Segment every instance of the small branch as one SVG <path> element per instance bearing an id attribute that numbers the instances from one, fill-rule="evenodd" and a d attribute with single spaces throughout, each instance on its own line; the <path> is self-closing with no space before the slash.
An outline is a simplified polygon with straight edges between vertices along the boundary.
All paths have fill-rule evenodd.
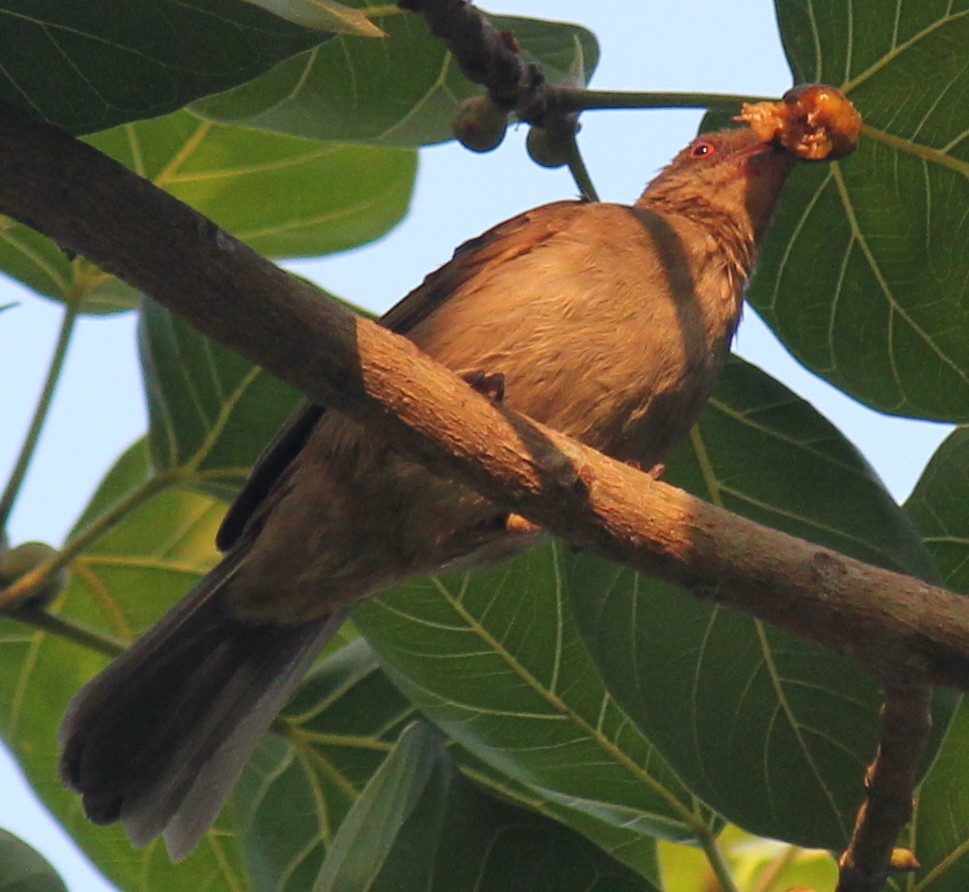
<path id="1" fill-rule="evenodd" d="M 911 818 L 913 797 L 919 765 L 931 727 L 931 688 L 921 685 L 887 688 L 881 741 L 875 760 L 866 773 L 866 800 L 860 808 L 850 844 L 840 860 L 840 876 L 836 892 L 877 892 L 882 889 L 892 868 L 892 856 L 900 831 Z"/>
<path id="2" fill-rule="evenodd" d="M 468 0 L 399 0 L 399 8 L 423 15 L 432 34 L 442 40 L 467 78 L 474 83 L 483 85 L 496 103 L 514 111 L 517 118 L 525 123 L 554 126 L 548 121 L 595 109 L 697 108 L 718 109 L 734 113 L 745 102 L 770 101 L 760 97 L 707 93 L 591 91 L 580 88 L 549 83 L 535 64 L 523 62 L 512 34 L 497 30 Z"/>
<path id="3" fill-rule="evenodd" d="M 520 57 L 513 39 L 505 32 L 500 32 L 473 6 L 465 0 L 401 0 L 398 4 L 401 9 L 421 14 L 425 19 L 431 33 L 443 42 L 454 57 L 463 73 L 471 82 L 484 85 L 495 101 L 508 107 L 517 105 L 523 88 L 529 77 L 529 68 Z M 537 91 L 544 89 L 537 84 L 530 84 L 530 90 Z"/>
<path id="4" fill-rule="evenodd" d="M 40 435 L 42 431 L 61 372 L 77 317 L 80 301 L 75 299 L 66 303 L 61 326 L 45 382 L 16 463 L 0 500 L 0 531 L 6 530 L 8 521 L 33 456 Z"/>
<path id="5" fill-rule="evenodd" d="M 111 658 L 118 656 L 127 647 L 124 642 L 80 625 L 40 608 L 25 605 L 10 616 L 22 623 L 73 642 Z"/>
<path id="6" fill-rule="evenodd" d="M 703 597 L 728 605 L 854 659 L 889 686 L 911 687 L 924 682 L 969 689 L 969 600 L 909 577 L 880 569 L 728 513 L 492 403 L 404 339 L 322 297 L 316 289 L 287 274 L 187 206 L 85 144 L 52 127 L 30 121 L 20 112 L 0 105 L 0 211 L 30 225 L 146 293 L 208 336 L 264 367 L 311 397 L 378 431 L 388 447 L 440 475 L 459 481 L 568 541 Z"/>

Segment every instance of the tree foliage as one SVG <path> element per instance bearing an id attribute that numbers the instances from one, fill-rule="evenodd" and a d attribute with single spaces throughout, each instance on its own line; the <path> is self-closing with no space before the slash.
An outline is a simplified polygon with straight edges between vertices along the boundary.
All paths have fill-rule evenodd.
<path id="1" fill-rule="evenodd" d="M 412 583 L 359 606 L 349 631 L 322 658 L 267 737 L 218 823 L 190 859 L 173 867 L 158 845 L 134 851 L 117 828 L 95 828 L 82 817 L 76 797 L 56 785 L 56 729 L 66 702 L 106 661 L 103 651 L 136 638 L 212 565 L 217 520 L 261 449 L 301 396 L 26 226 L 7 221 L 0 242 L 0 269 L 75 313 L 137 312 L 150 429 L 117 460 L 65 543 L 72 581 L 50 609 L 62 622 L 61 634 L 0 620 L 0 731 L 48 806 L 107 876 L 122 889 L 514 889 L 697 889 L 703 869 L 664 844 L 661 871 L 657 840 L 697 844 L 723 876 L 717 836 L 725 823 L 799 846 L 840 850 L 847 843 L 878 739 L 881 691 L 847 659 L 558 543 L 491 570 Z M 101 5 L 0 0 L 0 98 L 68 128 L 273 258 L 317 256 L 376 239 L 405 215 L 413 185 L 417 147 L 447 139 L 456 102 L 475 92 L 418 17 L 388 14 L 376 20 L 387 38 L 315 32 L 239 0 L 178 0 Z M 866 115 L 865 137 L 855 157 L 792 177 L 749 298 L 797 357 L 826 380 L 881 412 L 969 422 L 969 230 L 964 219 L 969 200 L 969 2 L 777 1 L 781 33 L 795 81 L 826 81 L 844 89 Z M 666 479 L 723 507 L 855 557 L 966 591 L 966 431 L 958 429 L 933 459 L 907 505 L 898 507 L 859 453 L 813 408 L 763 371 L 734 359 L 698 426 L 669 463 Z M 924 868 L 912 888 L 942 892 L 969 883 L 966 716 L 950 693 L 934 698 L 935 731 L 911 834 Z M 501 18 L 554 81 L 596 66 L 596 39 L 582 27 Z M 735 864 L 737 882 L 766 863 L 793 862 L 777 880 L 806 883 L 831 867 L 761 842 Z M 103 634 L 104 648 L 84 647 L 62 631 L 76 624 Z"/>

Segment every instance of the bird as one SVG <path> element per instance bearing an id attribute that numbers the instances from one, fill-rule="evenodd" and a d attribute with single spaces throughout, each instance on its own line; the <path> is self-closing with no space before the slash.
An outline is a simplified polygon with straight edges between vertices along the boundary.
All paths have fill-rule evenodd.
<path id="1" fill-rule="evenodd" d="M 405 580 L 495 563 L 533 546 L 546 535 L 502 506 L 393 452 L 375 433 L 337 410 L 309 403 L 296 412 L 259 459 L 216 535 L 222 559 L 171 611 L 74 696 L 61 723 L 61 775 L 66 786 L 80 794 L 86 815 L 98 825 L 120 821 L 136 846 L 163 835 L 172 861 L 186 858 L 215 820 L 260 738 L 356 602 Z M 661 171 L 633 205 L 575 200 L 557 201 L 520 214 L 458 247 L 452 258 L 382 317 L 381 324 L 413 341 L 423 351 L 512 409 L 624 462 L 646 469 L 659 468 L 671 447 L 684 437 L 705 404 L 729 352 L 756 254 L 795 157 L 745 127 L 698 136 Z"/>

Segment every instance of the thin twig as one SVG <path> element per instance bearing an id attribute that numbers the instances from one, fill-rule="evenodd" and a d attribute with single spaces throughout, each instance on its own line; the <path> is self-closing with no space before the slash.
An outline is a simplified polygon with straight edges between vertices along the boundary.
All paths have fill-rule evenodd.
<path id="1" fill-rule="evenodd" d="M 51 403 L 63 366 L 78 313 L 80 301 L 75 299 L 65 303 L 64 314 L 45 382 L 17 460 L 0 500 L 0 531 L 5 530 L 12 510 L 18 496 L 48 414 Z"/>
<path id="2" fill-rule="evenodd" d="M 911 817 L 913 794 L 917 778 L 917 771 L 931 727 L 931 688 L 924 685 L 887 687 L 883 715 L 882 737 L 876 757 L 866 774 L 866 800 L 860 808 L 849 846 L 840 859 L 840 878 L 835 892 L 877 892 L 883 888 L 891 869 L 892 855 L 900 831 Z"/>
<path id="3" fill-rule="evenodd" d="M 11 618 L 25 624 L 73 642 L 112 658 L 120 654 L 126 647 L 125 642 L 81 625 L 40 608 L 29 606 L 21 607 Z"/>
<path id="4" fill-rule="evenodd" d="M 797 845 L 785 845 L 782 852 L 767 865 L 757 880 L 751 892 L 771 892 L 775 884 L 784 872 L 793 864 L 801 850 Z"/>
<path id="5" fill-rule="evenodd" d="M 694 828 L 697 832 L 697 842 L 703 851 L 722 892 L 739 892 L 739 888 L 734 879 L 727 861 L 715 835 L 704 823 L 701 830 Z"/>

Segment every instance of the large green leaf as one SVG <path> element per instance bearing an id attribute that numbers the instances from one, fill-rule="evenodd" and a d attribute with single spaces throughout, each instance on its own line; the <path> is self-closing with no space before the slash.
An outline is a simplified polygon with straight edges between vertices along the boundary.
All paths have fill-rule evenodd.
<path id="1" fill-rule="evenodd" d="M 491 570 L 467 575 L 450 575 L 410 584 L 358 605 L 353 616 L 395 681 L 422 712 L 459 743 L 496 770 L 533 789 L 552 802 L 642 834 L 682 839 L 691 837 L 690 825 L 701 819 L 690 791 L 683 787 L 607 693 L 578 634 L 562 576 L 566 559 L 560 545 L 539 549 Z"/>
<path id="2" fill-rule="evenodd" d="M 918 795 L 913 826 L 913 844 L 922 867 L 918 888 L 927 892 L 961 892 L 969 886 L 969 733 L 969 705 L 964 701 L 955 718 L 940 752 Z M 969 518 L 966 507 L 969 496 L 969 428 L 959 428 L 951 434 L 934 455 L 906 504 L 942 574 L 944 583 L 950 589 L 969 595 Z"/>
<path id="3" fill-rule="evenodd" d="M 948 588 L 969 594 L 969 512 L 965 509 L 969 501 L 969 428 L 957 428 L 943 443 L 932 458 L 906 504 L 906 508 L 913 518 Z"/>
<path id="4" fill-rule="evenodd" d="M 414 719 L 414 709 L 380 669 L 375 656 L 360 638 L 318 663 L 291 700 L 243 774 L 234 796 L 238 828 L 244 845 L 254 889 L 278 892 L 300 892 L 309 889 L 344 817 L 389 752 L 403 727 Z"/>
<path id="5" fill-rule="evenodd" d="M 847 840 L 861 796 L 865 766 L 872 760 L 879 734 L 880 690 L 853 663 L 737 613 L 700 600 L 586 553 L 568 557 L 562 572 L 590 647 L 610 692 L 694 792 L 730 820 L 752 831 L 808 845 L 838 848 Z M 811 407 L 756 368 L 734 359 L 690 440 L 671 459 L 666 473 L 670 481 L 755 520 L 875 563 L 928 577 L 934 572 L 914 529 L 857 452 Z M 936 714 L 943 729 L 952 698 L 945 698 Z"/>
<path id="6" fill-rule="evenodd" d="M 220 347 L 153 302 L 146 299 L 142 307 L 139 328 L 139 343 L 149 411 L 149 440 L 153 465 L 158 469 L 182 469 L 187 482 L 223 497 L 231 497 L 248 475 L 249 468 L 286 418 L 304 399 L 300 393 L 226 348 Z"/>
<path id="7" fill-rule="evenodd" d="M 969 704 L 965 700 L 957 713 L 938 757 L 918 794 L 912 828 L 914 849 L 921 865 L 916 888 L 921 892 L 962 892 L 969 887 L 969 754 Z"/>
<path id="8" fill-rule="evenodd" d="M 76 3 L 52 3 L 45 0 L 0 0 L 0 98 L 73 132 L 85 133 L 172 111 L 199 97 L 225 90 L 261 74 L 281 60 L 326 40 L 327 35 L 294 25 L 240 0 L 88 0 Z"/>
<path id="9" fill-rule="evenodd" d="M 352 807 L 334 840 L 314 887 L 314 892 L 339 892 L 351 889 L 363 892 L 423 890 L 438 892 L 537 890 L 608 892 L 656 889 L 651 884 L 616 863 L 569 830 L 541 816 L 493 798 L 463 778 L 448 755 L 443 740 L 425 724 L 419 722 L 408 729 Z"/>
<path id="10" fill-rule="evenodd" d="M 181 865 L 173 866 L 159 843 L 135 851 L 119 827 L 97 828 L 82 815 L 79 797 L 63 788 L 58 779 L 57 729 L 68 699 L 108 661 L 104 656 L 64 639 L 6 619 L 0 621 L 0 731 L 41 799 L 108 878 L 126 890 L 157 890 L 244 889 L 248 886 L 239 846 L 231 836 L 232 814 L 228 809 L 198 849 Z M 194 583 L 215 558 L 212 540 L 223 506 L 203 496 L 175 488 L 152 496 L 145 443 L 139 443 L 125 454 L 107 476 L 90 510 L 74 532 L 75 537 L 113 506 L 126 501 L 129 509 L 72 565 L 71 584 L 54 609 L 60 617 L 98 631 L 122 643 L 130 641 L 155 620 Z"/>
<path id="11" fill-rule="evenodd" d="M 878 0 L 788 0 L 777 5 L 782 36 L 797 81 L 826 81 L 844 89 L 865 117 L 866 126 L 857 153 L 841 162 L 799 169 L 790 177 L 749 299 L 797 357 L 813 370 L 875 408 L 888 412 L 959 421 L 969 420 L 969 279 L 965 274 L 965 259 L 969 254 L 969 228 L 965 224 L 965 209 L 969 203 L 969 66 L 969 0 L 925 0 L 916 4 Z"/>
<path id="12" fill-rule="evenodd" d="M 431 36 L 422 17 L 410 15 L 383 19 L 379 22 L 389 35 L 387 41 L 362 41 L 342 37 L 286 61 L 270 73 L 236 89 L 198 103 L 194 109 L 214 119 L 319 139 L 411 147 L 452 139 L 451 120 L 455 106 L 462 99 L 482 90 L 464 77 L 441 41 Z M 595 36 L 578 26 L 503 16 L 489 16 L 495 26 L 512 31 L 528 57 L 539 61 L 553 82 L 574 70 L 577 58 L 586 77 L 591 76 L 599 56 Z"/>
<path id="13" fill-rule="evenodd" d="M 342 821 L 390 749 L 402 728 L 416 717 L 416 710 L 381 670 L 376 657 L 363 640 L 357 639 L 317 664 L 285 709 L 245 772 L 234 794 L 237 822 L 245 848 L 254 888 L 286 892 L 309 888 Z M 655 867 L 654 841 L 635 827 L 621 827 L 546 799 L 488 767 L 460 747 L 451 746 L 451 755 L 464 771 L 503 798 L 529 805 L 530 810 L 573 826 L 619 860 L 646 874 Z"/>
<path id="14" fill-rule="evenodd" d="M 67 887 L 52 866 L 37 852 L 26 843 L 5 830 L 0 830 L 0 888 L 6 892 L 67 892 Z"/>
<path id="15" fill-rule="evenodd" d="M 332 144 L 215 124 L 183 111 L 161 118 L 129 124 L 91 137 L 88 142 L 190 205 L 257 250 L 271 257 L 302 257 L 333 253 L 371 241 L 390 230 L 407 212 L 416 173 L 416 152 Z M 134 290 L 80 258 L 69 258 L 52 242 L 26 226 L 0 219 L 0 268 L 42 294 L 60 300 L 80 301 L 85 312 L 106 312 L 133 308 L 140 298 Z"/>

